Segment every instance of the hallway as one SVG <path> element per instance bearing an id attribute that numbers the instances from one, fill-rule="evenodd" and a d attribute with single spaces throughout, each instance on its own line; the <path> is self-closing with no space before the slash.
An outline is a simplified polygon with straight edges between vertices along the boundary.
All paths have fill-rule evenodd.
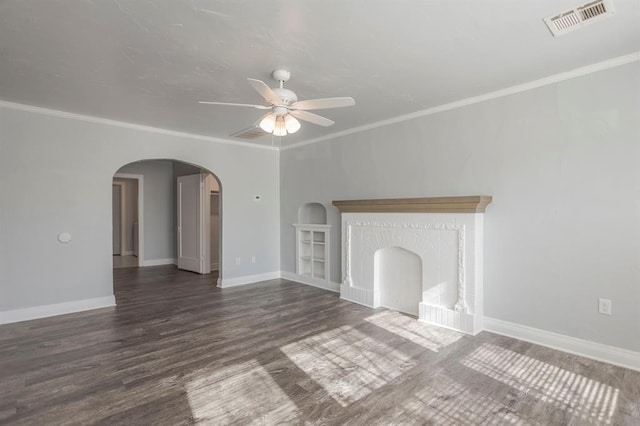
<path id="1" fill-rule="evenodd" d="M 131 255 L 120 256 L 122 255 L 113 255 L 113 269 L 127 268 L 138 267 L 138 257 Z"/>

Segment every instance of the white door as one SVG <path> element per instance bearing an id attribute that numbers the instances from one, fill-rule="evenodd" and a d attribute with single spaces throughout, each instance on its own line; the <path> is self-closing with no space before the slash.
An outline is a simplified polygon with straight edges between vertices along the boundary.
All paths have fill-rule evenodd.
<path id="1" fill-rule="evenodd" d="M 112 185 L 112 210 L 113 232 L 112 236 L 113 242 L 113 255 L 121 255 L 121 225 L 122 227 L 121 218 L 121 187 L 118 185 Z"/>
<path id="2" fill-rule="evenodd" d="M 204 273 L 203 239 L 202 235 L 203 205 L 202 201 L 204 188 L 202 174 L 183 176 L 177 178 L 177 216 L 178 268 L 199 273 Z"/>

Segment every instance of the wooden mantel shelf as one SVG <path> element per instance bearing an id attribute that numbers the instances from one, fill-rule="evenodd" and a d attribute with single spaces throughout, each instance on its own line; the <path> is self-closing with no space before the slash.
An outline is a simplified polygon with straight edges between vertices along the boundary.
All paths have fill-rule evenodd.
<path id="1" fill-rule="evenodd" d="M 344 213 L 361 212 L 378 212 L 423 213 L 484 213 L 488 204 L 492 202 L 492 196 L 461 196 L 459 197 L 441 197 L 419 198 L 383 199 L 357 200 L 346 200 L 334 201 L 331 203 Z"/>

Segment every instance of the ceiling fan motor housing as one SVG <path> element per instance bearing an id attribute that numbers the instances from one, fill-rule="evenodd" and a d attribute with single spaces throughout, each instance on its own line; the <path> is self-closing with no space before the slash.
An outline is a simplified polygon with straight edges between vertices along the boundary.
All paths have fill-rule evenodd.
<path id="1" fill-rule="evenodd" d="M 296 94 L 292 91 L 284 88 L 274 88 L 273 91 L 278 97 L 280 101 L 279 105 L 289 105 L 295 102 L 297 102 L 297 98 Z"/>
<path id="2" fill-rule="evenodd" d="M 286 107 L 282 106 L 274 106 L 272 110 L 272 113 L 276 116 L 284 116 L 288 114 L 288 110 Z"/>

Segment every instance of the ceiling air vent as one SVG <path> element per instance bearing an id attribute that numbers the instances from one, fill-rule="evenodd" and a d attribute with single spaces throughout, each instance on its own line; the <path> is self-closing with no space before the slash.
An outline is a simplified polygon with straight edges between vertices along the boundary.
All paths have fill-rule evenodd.
<path id="1" fill-rule="evenodd" d="M 258 126 L 254 126 L 237 132 L 231 135 L 232 137 L 245 139 L 250 140 L 256 139 L 260 137 L 269 134 L 263 130 Z"/>
<path id="2" fill-rule="evenodd" d="M 611 0 L 599 0 L 585 4 L 551 17 L 545 18 L 544 21 L 554 36 L 558 36 L 583 27 L 588 24 L 598 21 L 615 13 L 613 7 Z"/>

